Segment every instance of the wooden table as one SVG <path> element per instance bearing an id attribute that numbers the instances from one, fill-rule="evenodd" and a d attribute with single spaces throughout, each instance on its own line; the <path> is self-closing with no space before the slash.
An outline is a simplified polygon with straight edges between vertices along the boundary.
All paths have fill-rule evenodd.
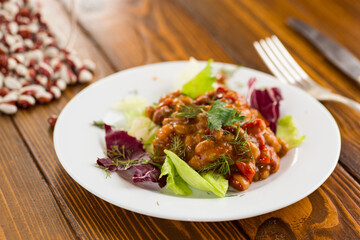
<path id="1" fill-rule="evenodd" d="M 12 116 L 0 115 L 0 188 L 0 239 L 171 239 L 360 239 L 360 115 L 343 105 L 330 102 L 324 103 L 338 123 L 342 137 L 342 147 L 339 163 L 332 174 L 321 187 L 304 199 L 283 209 L 257 217 L 234 221 L 211 223 L 173 221 L 145 216 L 112 205 L 96 197 L 81 187 L 65 172 L 57 158 L 53 147 L 52 132 L 47 123 L 48 116 L 59 113 L 68 101 L 86 85 L 67 88 L 62 98 L 50 104 L 23 110 Z M 251 45 L 253 41 L 275 34 L 279 37 L 303 68 L 320 84 L 338 93 L 360 102 L 360 88 L 342 73 L 336 69 L 304 39 L 287 27 L 285 21 L 288 16 L 296 16 L 309 22 L 347 47 L 352 52 L 360 58 L 360 2 L 356 0 L 279 0 L 275 1 L 261 0 L 178 0 L 84 1 L 78 5 L 78 32 L 75 48 L 81 56 L 92 58 L 97 64 L 96 80 L 123 69 L 150 63 L 173 60 L 185 60 L 192 56 L 203 61 L 212 58 L 216 61 L 235 63 L 263 71 L 269 72 Z M 69 30 L 69 16 L 63 4 L 55 0 L 42 0 L 43 10 L 51 27 L 65 32 Z"/>

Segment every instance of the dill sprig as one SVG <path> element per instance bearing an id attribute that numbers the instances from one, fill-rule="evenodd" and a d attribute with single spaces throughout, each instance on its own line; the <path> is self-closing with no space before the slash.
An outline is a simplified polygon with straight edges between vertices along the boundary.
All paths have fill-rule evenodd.
<path id="1" fill-rule="evenodd" d="M 125 146 L 123 145 L 121 149 L 122 150 L 120 150 L 118 145 L 114 145 L 109 149 L 107 149 L 107 157 L 113 162 L 112 166 L 118 166 L 120 165 L 121 167 L 128 168 L 132 165 L 137 164 L 148 164 L 146 163 L 152 164 L 159 167 L 159 164 L 154 163 L 148 160 L 141 158 L 145 155 L 141 155 L 137 158 L 133 159 L 131 159 L 132 153 L 133 152 L 129 150 L 125 151 Z"/>
<path id="2" fill-rule="evenodd" d="M 91 125 L 95 127 L 98 127 L 100 129 L 105 129 L 105 125 L 106 123 L 100 120 L 101 121 L 93 121 Z M 113 125 L 109 125 L 113 128 L 115 127 Z"/>
<path id="3" fill-rule="evenodd" d="M 202 106 L 200 106 L 192 104 L 193 105 L 180 105 L 180 112 L 176 114 L 176 117 L 180 117 L 193 118 L 197 117 L 200 113 L 204 111 Z"/>
<path id="4" fill-rule="evenodd" d="M 102 121 L 93 121 L 92 126 L 99 127 L 97 128 L 104 129 L 105 127 L 105 123 Z"/>
<path id="5" fill-rule="evenodd" d="M 241 128 L 242 127 L 238 126 L 236 135 L 234 139 L 230 144 L 234 145 L 234 148 L 237 154 L 238 158 L 236 161 L 236 162 L 240 162 L 249 161 L 253 159 L 255 159 L 254 158 L 251 151 L 249 143 L 248 142 L 247 133 L 246 129 L 241 135 Z M 249 159 L 249 153 L 251 157 Z"/>
<path id="6" fill-rule="evenodd" d="M 96 166 L 96 167 L 101 169 L 104 170 L 105 174 L 106 172 L 106 178 L 110 178 L 111 176 L 111 174 L 107 168 L 102 166 Z"/>
<path id="7" fill-rule="evenodd" d="M 199 133 L 202 138 L 207 140 L 211 140 L 214 141 L 215 139 L 215 137 L 213 135 L 209 134 Z"/>
<path id="8" fill-rule="evenodd" d="M 183 141 L 180 136 L 176 135 L 172 138 L 170 148 L 169 150 L 176 153 L 180 158 L 183 157 L 185 157 L 185 146 Z"/>
<path id="9" fill-rule="evenodd" d="M 154 151 L 150 153 L 150 158 L 153 159 L 160 159 L 162 157 L 159 152 L 158 148 L 154 148 Z"/>
<path id="10" fill-rule="evenodd" d="M 230 166 L 234 164 L 234 161 L 228 155 L 224 154 L 220 154 L 215 156 L 214 155 L 215 161 L 206 166 L 202 167 L 199 171 L 200 172 L 214 171 L 222 175 L 229 175 L 230 173 Z"/>

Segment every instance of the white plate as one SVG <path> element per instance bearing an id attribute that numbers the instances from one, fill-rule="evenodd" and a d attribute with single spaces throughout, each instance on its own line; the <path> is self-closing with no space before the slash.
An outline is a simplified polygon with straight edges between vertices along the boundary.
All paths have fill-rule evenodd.
<path id="1" fill-rule="evenodd" d="M 281 115 L 292 115 L 301 135 L 306 135 L 305 141 L 299 148 L 291 150 L 281 161 L 280 170 L 263 181 L 253 183 L 247 191 L 239 193 L 235 196 L 222 198 L 208 198 L 196 191 L 194 195 L 185 197 L 175 196 L 166 192 L 155 190 L 150 190 L 142 185 L 136 185 L 114 172 L 110 178 L 106 178 L 105 174 L 102 170 L 95 167 L 96 158 L 104 156 L 104 132 L 91 126 L 92 121 L 100 119 L 107 115 L 112 104 L 135 91 L 140 95 L 148 99 L 150 103 L 157 102 L 161 95 L 172 90 L 174 77 L 184 68 L 187 62 L 166 62 L 143 66 L 119 72 L 94 83 L 73 98 L 63 110 L 57 121 L 54 133 L 54 144 L 57 155 L 61 163 L 70 176 L 83 187 L 95 195 L 117 206 L 143 214 L 161 218 L 190 221 L 220 221 L 246 218 L 263 214 L 288 206 L 302 199 L 314 191 L 327 179 L 334 169 L 337 163 L 340 151 L 340 134 L 336 123 L 332 116 L 320 103 L 304 92 L 294 87 L 282 84 L 271 76 L 248 68 L 240 68 L 230 80 L 229 84 L 232 89 L 244 92 L 245 87 L 239 90 L 240 85 L 245 86 L 250 77 L 258 77 L 257 87 L 279 87 L 283 94 L 284 99 L 281 103 Z M 222 67 L 232 69 L 236 66 L 229 64 L 213 63 L 215 72 Z"/>

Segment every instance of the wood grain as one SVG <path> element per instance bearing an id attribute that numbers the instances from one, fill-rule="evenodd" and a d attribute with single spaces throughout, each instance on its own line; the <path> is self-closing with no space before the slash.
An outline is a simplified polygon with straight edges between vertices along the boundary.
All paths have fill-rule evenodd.
<path id="1" fill-rule="evenodd" d="M 149 0 L 133 1 L 108 1 L 103 1 L 102 7 L 95 11 L 88 11 L 80 6 L 78 8 L 78 15 L 81 25 L 101 48 L 116 69 L 119 70 L 140 65 L 162 61 L 181 60 L 187 60 L 191 56 L 203 60 L 216 57 L 216 61 L 228 62 L 232 61 L 202 27 L 193 22 L 193 20 L 172 1 L 153 1 Z"/>
<path id="2" fill-rule="evenodd" d="M 353 209 L 359 208 L 360 200 L 360 187 L 352 180 L 348 180 L 347 176 L 340 167 L 337 167 L 331 177 L 316 191 L 304 199 L 286 208 L 254 218 L 237 221 L 246 231 L 251 239 L 263 239 L 267 236 L 271 238 L 288 239 L 293 239 L 295 235 L 299 239 L 320 239 L 324 237 L 335 236 L 341 236 L 342 239 L 358 239 L 360 236 L 360 215 L 359 211 L 353 211 Z"/>
<path id="3" fill-rule="evenodd" d="M 276 32 L 310 75 L 321 84 L 333 90 L 359 100 L 359 90 L 339 72 L 333 68 L 303 40 L 285 26 L 284 21 L 288 15 L 303 16 L 312 23 L 326 20 L 331 18 L 337 33 L 348 22 L 357 23 L 356 14 L 360 12 L 358 3 L 353 9 L 349 9 L 354 1 L 345 0 L 343 5 L 333 0 L 329 4 L 330 10 L 319 9 L 322 4 L 309 1 L 291 0 L 276 1 L 275 5 L 267 1 L 203 0 L 195 1 L 183 0 L 171 1 L 159 0 L 115 1 L 103 0 L 102 4 L 92 9 L 85 6 L 83 1 L 78 4 L 79 29 L 75 47 L 81 56 L 89 57 L 96 61 L 98 67 L 96 77 L 98 79 L 121 69 L 154 62 L 187 59 L 192 56 L 202 60 L 213 58 L 217 61 L 237 63 L 261 70 L 268 71 L 252 47 L 252 42 Z M 52 114 L 58 114 L 68 101 L 86 85 L 67 88 L 62 98 L 48 105 L 43 105 L 20 112 L 13 118 L 16 128 L 10 126 L 9 131 L 21 136 L 20 147 L 23 139 L 35 162 L 45 180 L 53 195 L 44 198 L 58 201 L 55 209 L 61 209 L 63 215 L 50 211 L 47 215 L 39 214 L 38 220 L 46 223 L 48 215 L 55 219 L 60 218 L 60 222 L 69 223 L 74 232 L 66 233 L 58 238 L 70 238 L 76 236 L 81 239 L 275 239 L 317 239 L 333 237 L 337 238 L 356 239 L 360 238 L 360 186 L 341 166 L 337 166 L 335 171 L 319 189 L 304 199 L 286 208 L 261 216 L 243 220 L 214 223 L 172 221 L 145 216 L 116 207 L 92 195 L 71 179 L 59 163 L 53 148 L 52 133 L 47 124 L 47 117 Z M 353 112 L 339 104 L 325 103 L 339 124 L 343 140 L 341 162 L 356 176 L 356 156 L 360 156 L 359 137 L 359 122 Z M 57 0 L 42 0 L 44 11 L 49 17 L 50 25 L 62 32 L 68 31 L 68 15 Z M 338 13 L 350 12 L 343 23 L 335 23 L 336 18 L 330 16 L 332 9 Z M 355 51 L 359 48 L 354 41 L 342 36 L 338 39 Z M 358 33 L 346 26 L 352 37 L 358 37 Z M 15 219 L 11 229 L 21 225 L 21 220 Z M 7 232 L 0 228 L 0 239 Z M 44 204 L 43 198 L 33 198 Z M 25 161 L 27 156 L 19 156 Z M 18 213 L 22 210 L 14 207 Z M 61 223 L 54 231 L 62 227 Z M 32 208 L 25 204 L 26 209 Z"/>
<path id="4" fill-rule="evenodd" d="M 323 7 L 324 1 L 276 1 L 276 5 L 269 1 L 243 1 L 227 0 L 223 1 L 209 0 L 192 1 L 188 0 L 180 0 L 179 3 L 206 29 L 210 32 L 213 37 L 226 46 L 227 53 L 234 58 L 240 52 L 249 52 L 245 61 L 251 63 L 251 59 L 255 58 L 260 59 L 252 46 L 252 42 L 271 35 L 276 34 L 284 43 L 290 52 L 309 75 L 322 85 L 338 93 L 360 102 L 360 89 L 357 84 L 349 79 L 332 65 L 312 46 L 286 25 L 286 18 L 294 16 L 307 21 L 349 48 L 355 54 L 360 55 L 360 47 L 355 42 L 360 40 L 359 32 L 355 33 L 350 26 L 360 26 L 360 18 L 354 12 L 360 12 L 359 6 L 355 4 L 350 12 L 349 8 L 351 1 L 341 1 L 349 4 L 340 4 L 336 1 L 326 1 L 326 8 Z M 360 162 L 353 158 L 360 155 L 360 114 L 344 105 L 332 102 L 326 102 L 325 105 L 334 116 L 340 128 L 343 149 L 340 162 L 360 181 Z M 249 39 L 246 44 L 239 44 L 233 39 L 243 39 L 244 31 Z M 251 67 L 269 72 L 261 62 L 257 65 L 248 65 Z M 333 18 L 334 14 L 344 16 L 347 20 L 334 22 Z M 217 11 L 223 13 L 221 22 L 214 15 Z M 224 28 L 229 34 L 225 35 Z M 206 1 L 207 7 L 203 7 Z M 352 14 L 344 14 L 348 11 Z M 245 30 L 237 31 L 244 28 Z M 349 33 L 353 38 L 349 37 Z"/>
<path id="5" fill-rule="evenodd" d="M 0 156 L 3 158 L 0 166 L 0 226 L 0 239 L 70 239 L 75 237 L 75 233 L 66 220 L 51 191 L 39 172 L 33 159 L 26 146 L 24 145 L 23 140 L 16 130 L 10 117 L 6 116 L 0 116 L 0 124 L 1 128 L 0 135 Z"/>

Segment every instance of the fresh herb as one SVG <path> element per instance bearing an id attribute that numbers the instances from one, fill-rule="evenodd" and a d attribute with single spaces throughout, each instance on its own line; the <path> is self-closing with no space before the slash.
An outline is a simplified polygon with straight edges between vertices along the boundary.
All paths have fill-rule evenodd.
<path id="1" fill-rule="evenodd" d="M 99 127 L 97 128 L 104 129 L 105 127 L 105 123 L 102 121 L 93 121 L 92 126 Z"/>
<path id="2" fill-rule="evenodd" d="M 233 133 L 225 129 L 221 129 L 223 130 L 223 134 L 225 135 L 229 135 Z"/>
<path id="3" fill-rule="evenodd" d="M 210 140 L 214 141 L 215 139 L 215 137 L 213 135 L 209 134 L 209 135 L 201 133 L 199 133 L 202 138 L 208 140 Z"/>
<path id="4" fill-rule="evenodd" d="M 180 105 L 180 112 L 176 114 L 176 117 L 180 117 L 193 118 L 197 117 L 203 110 L 202 106 L 200 106 L 192 104 L 193 105 Z"/>
<path id="5" fill-rule="evenodd" d="M 185 157 L 185 146 L 183 141 L 180 136 L 176 135 L 171 139 L 170 151 L 174 152 L 180 157 Z"/>
<path id="6" fill-rule="evenodd" d="M 111 174 L 109 170 L 108 169 L 108 168 L 101 166 L 96 166 L 96 167 L 101 169 L 104 170 L 105 174 L 106 172 L 106 178 L 110 178 L 111 176 Z"/>
<path id="7" fill-rule="evenodd" d="M 230 144 L 234 145 L 234 148 L 237 154 L 238 160 L 237 158 L 236 162 L 242 162 L 249 161 L 254 158 L 250 149 L 250 145 L 248 142 L 246 131 L 245 131 L 241 134 L 240 135 L 241 130 L 240 126 L 238 126 L 237 131 L 237 133 L 234 139 Z M 250 159 L 249 157 L 250 154 Z"/>
<path id="8" fill-rule="evenodd" d="M 121 149 L 122 150 L 120 150 L 118 145 L 112 145 L 110 149 L 107 149 L 107 155 L 112 161 L 114 166 L 119 166 L 119 165 L 125 168 L 127 168 L 134 164 L 138 163 L 142 163 L 140 161 L 141 157 L 136 159 L 131 159 L 132 152 L 128 150 L 129 151 L 125 151 L 125 146 L 123 145 Z"/>
<path id="9" fill-rule="evenodd" d="M 230 174 L 230 165 L 234 165 L 234 161 L 230 157 L 225 154 L 220 154 L 215 156 L 214 155 L 215 161 L 208 165 L 201 168 L 199 171 L 200 172 L 216 171 L 218 173 L 225 176 Z"/>
<path id="10" fill-rule="evenodd" d="M 208 117 L 208 128 L 216 130 L 220 130 L 222 126 L 231 126 L 236 122 L 240 122 L 244 121 L 244 116 L 241 116 L 240 113 L 237 113 L 237 110 L 233 108 L 229 108 L 225 107 L 226 103 L 219 100 L 216 100 L 208 111 L 205 111 L 202 106 L 192 105 L 180 105 L 180 112 L 175 116 L 182 117 L 193 118 L 197 116 L 201 113 L 205 113 Z"/>
<path id="11" fill-rule="evenodd" d="M 222 126 L 230 126 L 236 122 L 240 122 L 244 120 L 244 116 L 240 116 L 240 113 L 237 113 L 237 110 L 232 108 L 227 108 L 225 107 L 226 103 L 219 100 L 218 100 L 213 103 L 213 104 L 207 113 L 208 115 L 208 127 L 211 129 L 220 130 Z"/>
<path id="12" fill-rule="evenodd" d="M 112 163 L 108 165 L 116 166 L 116 167 L 120 165 L 122 167 L 126 169 L 135 164 L 150 164 L 159 168 L 161 168 L 161 165 L 155 162 L 150 161 L 146 159 L 142 159 L 144 155 L 140 155 L 139 157 L 135 159 L 131 159 L 132 152 L 130 151 L 125 151 L 125 147 L 123 145 L 120 151 L 118 145 L 114 145 L 109 149 L 107 149 L 107 157 L 112 160 L 111 161 Z"/>

